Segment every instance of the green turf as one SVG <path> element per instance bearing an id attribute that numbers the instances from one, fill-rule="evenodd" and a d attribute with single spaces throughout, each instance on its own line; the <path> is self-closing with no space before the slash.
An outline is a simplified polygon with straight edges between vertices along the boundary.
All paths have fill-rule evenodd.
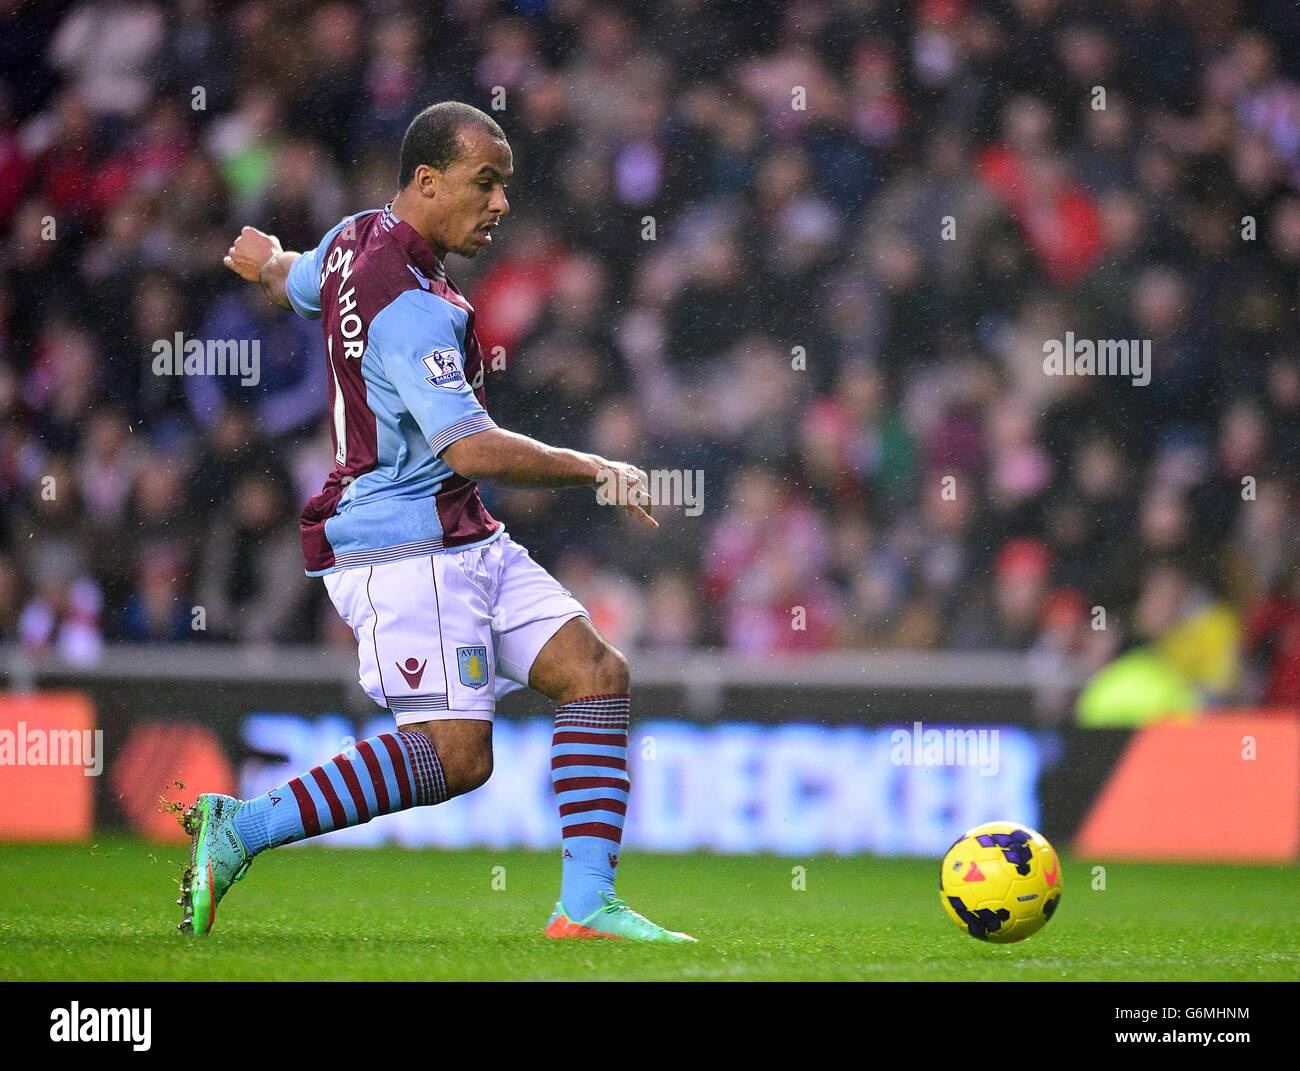
<path id="1" fill-rule="evenodd" d="M 547 942 L 539 936 L 555 896 L 558 865 L 552 853 L 294 849 L 264 855 L 222 906 L 214 934 L 198 940 L 177 934 L 176 877 L 186 849 L 106 839 L 95 846 L 0 846 L 0 978 L 90 980 L 185 979 L 953 979 L 1250 980 L 1300 978 L 1300 871 L 1289 868 L 1108 864 L 1105 891 L 1091 891 L 1091 864 L 1067 861 L 1062 909 L 1043 931 L 1019 946 L 991 947 L 961 934 L 940 911 L 935 862 L 914 860 L 628 855 L 621 870 L 620 892 L 645 915 L 701 938 L 698 946 L 635 946 L 611 942 Z M 806 892 L 792 890 L 792 867 L 806 866 Z M 492 889 L 496 867 L 504 867 L 505 890 Z"/>

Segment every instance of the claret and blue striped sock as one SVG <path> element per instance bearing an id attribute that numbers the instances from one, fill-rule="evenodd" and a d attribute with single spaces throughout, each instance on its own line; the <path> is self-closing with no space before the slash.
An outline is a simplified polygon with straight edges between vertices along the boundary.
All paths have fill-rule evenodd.
<path id="1" fill-rule="evenodd" d="M 563 843 L 561 901 L 570 919 L 580 922 L 604 904 L 601 893 L 612 895 L 630 786 L 627 764 L 630 697 L 626 694 L 587 696 L 557 707 L 552 748 L 552 779 L 561 818 Z"/>
<path id="2" fill-rule="evenodd" d="M 233 817 L 236 831 L 251 854 L 342 828 L 363 824 L 375 816 L 446 801 L 448 794 L 441 763 L 433 745 L 422 732 L 400 731 L 364 739 L 329 761 L 267 793 L 246 802 Z"/>

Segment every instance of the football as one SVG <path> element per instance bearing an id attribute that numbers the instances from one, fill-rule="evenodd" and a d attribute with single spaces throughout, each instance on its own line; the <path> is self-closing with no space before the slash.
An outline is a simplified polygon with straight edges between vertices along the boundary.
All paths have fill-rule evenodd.
<path id="1" fill-rule="evenodd" d="M 974 938 L 995 943 L 1018 942 L 1040 930 L 1057 910 L 1064 882 L 1059 858 L 1047 839 L 1026 825 L 1010 822 L 989 822 L 969 830 L 950 847 L 941 863 L 941 906 L 954 923 Z"/>

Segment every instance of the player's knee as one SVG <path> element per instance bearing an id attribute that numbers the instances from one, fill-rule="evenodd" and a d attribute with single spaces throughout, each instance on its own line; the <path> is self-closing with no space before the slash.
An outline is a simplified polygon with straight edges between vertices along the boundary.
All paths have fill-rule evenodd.
<path id="1" fill-rule="evenodd" d="M 492 751 L 482 751 L 468 758 L 463 765 L 461 773 L 462 785 L 459 792 L 468 792 L 480 787 L 489 780 L 493 771 L 493 760 Z"/>
<path id="2" fill-rule="evenodd" d="M 460 795 L 478 788 L 490 778 L 493 767 L 493 755 L 490 732 L 490 723 L 443 721 L 426 723 L 415 728 L 426 736 L 434 746 L 449 797 Z"/>
<path id="3" fill-rule="evenodd" d="M 449 796 L 455 796 L 467 793 L 480 787 L 488 781 L 493 771 L 493 757 L 490 749 L 454 749 L 446 756 L 440 756 Z"/>
<path id="4" fill-rule="evenodd" d="M 625 655 L 606 643 L 591 669 L 592 677 L 589 686 L 589 694 L 607 695 L 628 693 L 630 685 L 630 667 Z"/>

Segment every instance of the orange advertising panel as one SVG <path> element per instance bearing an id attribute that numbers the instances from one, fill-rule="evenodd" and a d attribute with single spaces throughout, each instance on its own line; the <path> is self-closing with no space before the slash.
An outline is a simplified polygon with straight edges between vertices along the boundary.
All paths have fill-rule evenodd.
<path id="1" fill-rule="evenodd" d="M 178 843 L 188 842 L 188 836 L 182 831 L 178 818 L 183 809 L 194 803 L 200 790 L 230 794 L 235 791 L 236 776 L 217 737 L 212 731 L 198 726 L 148 721 L 132 726 L 115 760 L 110 775 L 112 794 L 121 815 L 132 829 L 150 839 Z"/>
<path id="2" fill-rule="evenodd" d="M 1289 862 L 1300 858 L 1300 715 L 1295 712 L 1220 713 L 1197 722 L 1162 722 L 1136 733 L 1083 823 L 1073 847 L 1084 856 L 1159 860 Z"/>
<path id="3" fill-rule="evenodd" d="M 103 766 L 102 735 L 96 732 L 94 704 L 86 697 L 75 693 L 47 693 L 27 695 L 0 695 L 0 840 L 71 840 L 87 838 L 92 832 L 94 781 Z"/>

